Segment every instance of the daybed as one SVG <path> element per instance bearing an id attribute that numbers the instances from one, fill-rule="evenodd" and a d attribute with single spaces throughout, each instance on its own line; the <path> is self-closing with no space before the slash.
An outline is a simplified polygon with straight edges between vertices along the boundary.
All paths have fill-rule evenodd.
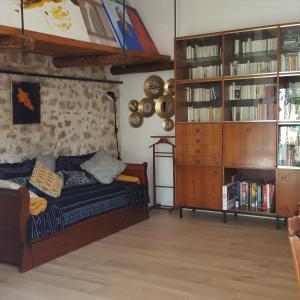
<path id="1" fill-rule="evenodd" d="M 17 190 L 0 188 L 0 262 L 16 264 L 20 267 L 20 272 L 25 272 L 37 266 L 120 230 L 148 218 L 148 209 L 147 204 L 148 200 L 147 185 L 147 163 L 142 164 L 128 164 L 123 174 L 135 176 L 140 179 L 141 185 L 131 183 L 117 182 L 108 185 L 94 184 L 90 186 L 78 187 L 62 190 L 61 198 L 49 202 L 46 211 L 36 217 L 31 216 L 29 210 L 29 191 L 25 186 Z M 90 205 L 88 209 L 81 206 L 85 199 Z M 119 197 L 120 201 L 116 201 L 114 193 L 123 195 Z M 51 218 L 60 220 L 53 225 Z M 47 215 L 48 219 L 42 219 L 42 215 Z M 80 157 L 79 165 L 83 161 Z M 70 163 L 65 159 L 63 163 Z M 67 169 L 68 165 L 63 167 Z M 125 193 L 127 197 L 123 197 Z"/>

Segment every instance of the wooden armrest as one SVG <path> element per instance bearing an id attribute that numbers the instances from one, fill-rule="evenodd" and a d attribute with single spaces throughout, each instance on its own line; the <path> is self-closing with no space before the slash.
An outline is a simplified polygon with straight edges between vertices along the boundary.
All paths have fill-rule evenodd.
<path id="1" fill-rule="evenodd" d="M 296 275 L 297 279 L 299 295 L 300 297 L 300 239 L 296 236 L 290 236 L 289 239 L 291 249 L 293 258 Z"/>
<path id="2" fill-rule="evenodd" d="M 294 216 L 296 217 L 292 217 L 288 218 L 288 235 L 291 236 L 296 235 L 296 232 L 299 231 L 300 231 L 300 216 Z"/>
<path id="3" fill-rule="evenodd" d="M 130 176 L 135 176 L 139 178 L 141 183 L 141 184 L 145 185 L 148 190 L 148 186 L 147 169 L 147 164 L 145 161 L 144 163 L 138 164 L 128 163 L 126 166 L 126 168 L 122 174 Z"/>
<path id="4" fill-rule="evenodd" d="M 30 215 L 29 211 L 30 199 L 28 188 L 23 187 L 18 190 L 0 188 L 0 261 L 15 263 L 19 264 L 22 258 L 22 252 L 25 244 L 28 244 L 27 239 L 27 223 Z"/>

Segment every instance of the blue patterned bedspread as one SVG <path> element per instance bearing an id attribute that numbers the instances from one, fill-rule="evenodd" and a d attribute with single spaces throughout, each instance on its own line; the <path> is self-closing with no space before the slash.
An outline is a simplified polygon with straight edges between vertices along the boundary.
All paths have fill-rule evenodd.
<path id="1" fill-rule="evenodd" d="M 61 197 L 57 199 L 47 197 L 48 201 L 47 209 L 42 213 L 37 216 L 31 216 L 28 223 L 28 236 L 29 240 L 46 237 L 58 232 L 71 225 L 80 221 L 99 214 L 111 211 L 115 209 L 140 204 L 145 204 L 150 200 L 147 191 L 143 186 L 135 184 L 122 182 L 113 182 L 112 184 L 106 185 L 98 183 L 74 187 L 64 188 L 62 191 Z"/>

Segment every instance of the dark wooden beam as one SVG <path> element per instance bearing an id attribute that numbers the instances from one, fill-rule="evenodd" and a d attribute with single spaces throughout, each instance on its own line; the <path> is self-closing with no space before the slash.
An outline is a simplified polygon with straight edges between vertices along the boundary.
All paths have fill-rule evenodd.
<path id="1" fill-rule="evenodd" d="M 53 63 L 55 67 L 59 68 L 82 67 L 90 66 L 111 65 L 136 64 L 147 63 L 153 62 L 166 61 L 170 60 L 169 56 L 159 55 L 151 55 L 138 51 L 128 51 L 125 53 L 121 53 L 105 55 L 97 55 L 79 56 L 57 57 L 53 58 Z"/>
<path id="2" fill-rule="evenodd" d="M 172 61 L 164 61 L 160 62 L 156 62 L 139 64 L 133 64 L 129 65 L 127 64 L 119 65 L 115 65 L 111 67 L 110 71 L 112 75 L 120 75 L 129 74 L 140 73 L 151 72 L 167 70 L 173 70 L 174 68 L 174 62 Z"/>
<path id="3" fill-rule="evenodd" d="M 31 36 L 25 35 L 17 35 L 15 36 L 8 36 L 0 37 L 0 52 L 21 51 L 31 51 L 34 49 L 35 45 L 35 41 Z"/>

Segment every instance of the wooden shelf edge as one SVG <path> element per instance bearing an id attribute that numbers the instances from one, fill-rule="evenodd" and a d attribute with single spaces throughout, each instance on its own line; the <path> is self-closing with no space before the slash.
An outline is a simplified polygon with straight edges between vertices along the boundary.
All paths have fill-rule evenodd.
<path id="1" fill-rule="evenodd" d="M 231 213 L 243 214 L 254 215 L 278 217 L 277 216 L 275 212 L 270 212 L 270 209 L 264 209 L 246 208 L 234 208 L 230 209 L 226 212 Z"/>
<path id="2" fill-rule="evenodd" d="M 168 55 L 153 54 L 142 51 L 124 50 L 117 47 L 108 46 L 90 42 L 77 40 L 28 30 L 25 30 L 25 35 L 29 36 L 35 40 L 35 48 L 27 52 L 32 53 L 54 56 L 53 63 L 57 68 L 72 67 L 79 67 L 103 65 L 111 65 L 116 66 L 115 72 L 117 73 L 118 68 L 124 68 L 119 70 L 120 74 L 125 74 L 123 69 L 127 69 L 129 73 L 139 72 L 143 72 L 143 69 L 151 71 L 154 70 L 168 70 L 173 69 L 173 63 Z M 0 25 L 0 36 L 11 37 L 17 36 L 21 34 L 20 28 L 18 28 Z"/>

